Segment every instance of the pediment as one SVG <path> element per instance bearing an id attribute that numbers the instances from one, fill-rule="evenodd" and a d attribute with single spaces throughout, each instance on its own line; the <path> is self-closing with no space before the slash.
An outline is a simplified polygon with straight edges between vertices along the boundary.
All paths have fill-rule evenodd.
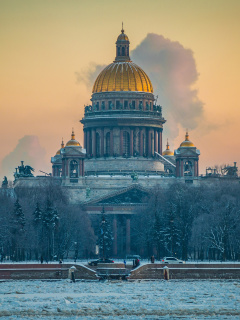
<path id="1" fill-rule="evenodd" d="M 147 199 L 149 198 L 150 194 L 146 191 L 141 188 L 137 187 L 131 187 L 129 188 L 125 188 L 122 190 L 108 195 L 103 198 L 94 201 L 94 205 L 102 205 L 111 204 L 115 205 L 120 204 L 142 204 L 147 203 Z"/>

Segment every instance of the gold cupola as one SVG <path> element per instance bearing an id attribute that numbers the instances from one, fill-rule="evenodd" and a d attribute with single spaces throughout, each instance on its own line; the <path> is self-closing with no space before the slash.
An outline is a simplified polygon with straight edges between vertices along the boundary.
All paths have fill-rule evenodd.
<path id="1" fill-rule="evenodd" d="M 174 152 L 172 152 L 169 148 L 168 138 L 167 141 L 166 150 L 161 154 L 164 156 L 174 156 Z"/>
<path id="2" fill-rule="evenodd" d="M 66 147 L 71 146 L 81 146 L 80 143 L 76 140 L 75 139 L 75 134 L 73 128 L 72 131 L 71 140 L 68 141 L 66 145 Z"/>
<path id="3" fill-rule="evenodd" d="M 60 152 L 63 147 L 64 149 L 64 145 L 63 138 L 62 139 L 61 147 L 56 153 L 56 155 L 60 155 Z"/>
<path id="4" fill-rule="evenodd" d="M 96 80 L 93 87 L 92 93 L 107 92 L 131 91 L 136 92 L 146 92 L 153 93 L 153 89 L 152 84 L 149 78 L 145 72 L 141 68 L 131 61 L 129 54 L 129 44 L 130 44 L 128 36 L 124 32 L 123 26 L 121 32 L 121 33 L 118 37 L 116 43 L 116 57 L 113 63 L 110 64 L 101 71 Z"/>
<path id="5" fill-rule="evenodd" d="M 188 130 L 187 129 L 185 137 L 185 141 L 183 141 L 180 145 L 180 147 L 195 147 L 193 143 L 189 140 Z"/>

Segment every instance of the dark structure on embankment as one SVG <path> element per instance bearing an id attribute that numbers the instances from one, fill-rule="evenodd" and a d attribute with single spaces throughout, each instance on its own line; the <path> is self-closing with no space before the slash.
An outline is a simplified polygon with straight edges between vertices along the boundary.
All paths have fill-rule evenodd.
<path id="1" fill-rule="evenodd" d="M 69 270 L 73 265 L 75 268 L 75 280 L 98 280 L 99 278 L 96 271 L 82 265 L 74 264 L 0 264 L 0 280 L 17 280 L 42 279 L 47 280 L 56 279 L 67 279 L 69 274 Z M 240 279 L 240 263 L 233 264 L 221 263 L 216 264 L 197 264 L 167 265 L 169 269 L 169 279 L 189 279 L 193 280 L 210 279 Z M 128 280 L 159 280 L 163 279 L 163 269 L 166 265 L 162 264 L 145 264 L 131 271 Z"/>

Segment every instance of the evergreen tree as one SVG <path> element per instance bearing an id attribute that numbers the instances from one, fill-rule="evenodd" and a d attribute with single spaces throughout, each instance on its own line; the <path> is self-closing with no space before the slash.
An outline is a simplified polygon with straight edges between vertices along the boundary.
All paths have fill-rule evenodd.
<path id="1" fill-rule="evenodd" d="M 34 219 L 33 217 L 33 221 L 35 226 L 39 226 L 41 224 L 42 220 L 42 216 L 43 214 L 39 204 L 39 202 L 37 202 L 35 210 L 33 213 Z"/>
<path id="2" fill-rule="evenodd" d="M 26 223 L 24 214 L 21 206 L 18 199 L 17 199 L 14 205 L 13 215 L 12 224 L 12 235 L 11 246 L 12 250 L 11 255 L 12 255 L 12 259 L 16 261 L 23 260 L 25 255 L 24 252 L 24 240 L 23 235 L 25 234 L 25 230 L 24 228 Z"/>
<path id="3" fill-rule="evenodd" d="M 157 257 L 159 260 L 164 250 L 164 228 L 163 221 L 161 221 L 161 218 L 159 214 L 156 214 L 155 217 L 155 219 L 153 227 L 153 241 L 157 249 Z"/>
<path id="4" fill-rule="evenodd" d="M 99 245 L 100 253 L 104 259 L 109 256 L 110 252 L 112 247 L 113 239 L 111 228 L 109 223 L 104 213 L 104 209 L 103 209 L 100 226 L 99 235 L 97 244 Z"/>
<path id="5" fill-rule="evenodd" d="M 179 255 L 180 242 L 179 241 L 179 236 L 180 230 L 179 232 L 177 218 L 175 214 L 174 206 L 173 204 L 171 209 L 170 207 L 168 213 L 167 211 L 166 220 L 166 224 L 164 232 L 165 242 L 165 247 L 168 252 L 173 256 Z"/>
<path id="6" fill-rule="evenodd" d="M 46 236 L 47 244 L 47 253 L 44 254 L 46 255 L 48 260 L 51 258 L 53 259 L 54 257 L 54 249 L 55 231 L 58 224 L 59 217 L 57 209 L 53 207 L 52 203 L 48 198 L 47 202 L 46 207 L 42 215 L 42 222 L 45 238 Z"/>
<path id="7" fill-rule="evenodd" d="M 13 220 L 13 233 L 17 233 L 25 231 L 24 230 L 24 228 L 26 223 L 24 214 L 22 210 L 22 206 L 20 204 L 18 199 L 17 199 L 14 205 Z"/>

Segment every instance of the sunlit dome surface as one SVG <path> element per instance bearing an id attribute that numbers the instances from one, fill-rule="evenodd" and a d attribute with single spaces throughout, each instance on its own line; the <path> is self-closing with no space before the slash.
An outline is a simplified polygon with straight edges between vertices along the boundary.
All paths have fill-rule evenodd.
<path id="1" fill-rule="evenodd" d="M 148 92 L 152 93 L 153 91 L 152 83 L 146 73 L 138 66 L 129 60 L 128 62 L 114 62 L 107 66 L 98 76 L 94 84 L 92 93 L 102 92 L 117 91 L 131 91 Z"/>

